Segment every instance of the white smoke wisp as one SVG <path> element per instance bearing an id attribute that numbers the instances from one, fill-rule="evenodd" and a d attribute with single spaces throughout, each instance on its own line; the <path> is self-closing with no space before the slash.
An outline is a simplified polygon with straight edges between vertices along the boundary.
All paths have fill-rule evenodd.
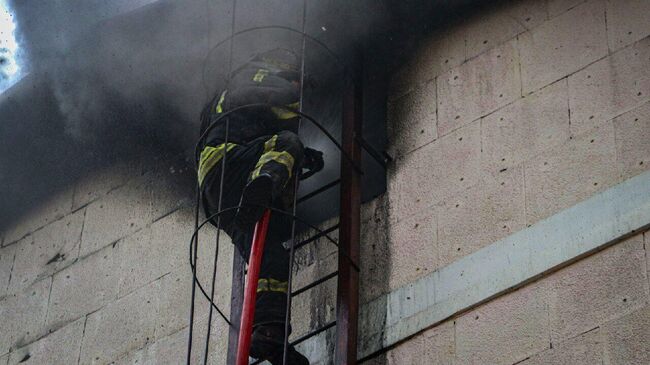
<path id="1" fill-rule="evenodd" d="M 16 26 L 14 22 L 13 15 L 8 6 L 4 0 L 0 0 L 0 94 L 16 83 L 22 77 L 21 72 L 21 68 L 18 61 L 19 46 L 15 37 L 15 32 Z"/>

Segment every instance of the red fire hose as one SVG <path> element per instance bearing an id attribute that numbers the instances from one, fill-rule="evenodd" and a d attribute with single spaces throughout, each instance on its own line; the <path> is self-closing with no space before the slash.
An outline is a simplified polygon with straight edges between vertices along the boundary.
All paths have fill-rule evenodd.
<path id="1" fill-rule="evenodd" d="M 270 210 L 266 210 L 262 217 L 255 227 L 248 266 L 248 271 L 245 283 L 243 308 L 241 318 L 237 352 L 236 365 L 249 365 L 249 353 L 251 341 L 252 327 L 254 316 L 257 287 L 264 247 L 270 219 Z"/>

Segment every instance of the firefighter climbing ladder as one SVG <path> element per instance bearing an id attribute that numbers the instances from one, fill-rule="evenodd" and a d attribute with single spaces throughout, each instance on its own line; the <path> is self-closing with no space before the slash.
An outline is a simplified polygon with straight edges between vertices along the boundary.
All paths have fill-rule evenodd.
<path id="1" fill-rule="evenodd" d="M 269 214 L 283 214 L 293 217 L 292 237 L 289 242 L 290 260 L 286 318 L 287 328 L 291 314 L 291 299 L 333 278 L 338 277 L 336 320 L 310 332 L 289 343 L 288 331 L 285 327 L 283 365 L 287 362 L 287 349 L 289 345 L 297 345 L 336 326 L 335 364 L 357 364 L 357 331 L 358 311 L 361 180 L 361 155 L 363 147 L 375 159 L 383 165 L 382 158 L 362 140 L 361 60 L 359 54 L 343 65 L 345 77 L 341 144 L 324 128 L 311 117 L 302 112 L 303 91 L 301 82 L 301 100 L 299 110 L 292 110 L 304 120 L 311 122 L 341 150 L 340 178 L 298 199 L 294 193 L 293 212 L 286 212 L 269 208 L 256 227 L 246 283 L 246 295 L 244 295 L 245 263 L 239 255 L 234 254 L 230 321 L 214 303 L 216 272 L 220 234 L 217 230 L 211 287 L 209 294 L 197 278 L 198 231 L 213 218 L 219 221 L 221 215 L 238 207 L 223 209 L 219 201 L 219 211 L 199 224 L 199 208 L 201 193 L 198 185 L 195 212 L 195 230 L 190 243 L 190 263 L 193 274 L 192 299 L 189 328 L 187 364 L 190 364 L 193 342 L 195 299 L 197 286 L 210 303 L 206 340 L 204 349 L 203 364 L 207 364 L 211 337 L 212 316 L 215 309 L 229 326 L 229 334 L 227 364 L 247 365 L 250 342 L 253 309 L 259 268 Z M 321 238 L 325 238 L 338 247 L 338 270 L 300 289 L 292 290 L 292 275 L 296 250 L 306 246 Z M 297 205 L 340 185 L 340 206 L 339 223 L 323 231 L 296 216 Z M 322 42 L 305 34 L 306 2 L 303 11 L 303 31 L 283 26 L 270 26 L 250 28 L 238 32 L 234 31 L 234 11 L 237 2 L 233 0 L 233 16 L 231 36 L 215 45 L 210 52 L 230 40 L 229 78 L 232 67 L 232 56 L 234 40 L 240 34 L 266 29 L 282 29 L 302 35 L 302 69 L 301 76 L 304 80 L 305 42 L 309 40 L 324 48 L 340 63 L 337 57 Z M 262 104 L 252 104 L 230 109 L 214 121 L 203 133 L 197 144 L 197 154 L 207 133 L 219 123 L 225 123 L 228 131 L 228 115 L 242 109 L 270 105 Z M 296 243 L 296 223 L 300 223 L 319 233 Z M 339 243 L 330 238 L 328 234 L 339 229 Z M 225 174 L 227 153 L 222 164 L 221 177 Z M 227 131 L 224 143 L 229 142 Z"/>

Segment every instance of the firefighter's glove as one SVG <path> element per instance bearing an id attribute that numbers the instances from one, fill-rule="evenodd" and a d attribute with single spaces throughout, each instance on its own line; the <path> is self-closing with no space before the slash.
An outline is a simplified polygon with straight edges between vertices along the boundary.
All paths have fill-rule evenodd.
<path id="1" fill-rule="evenodd" d="M 308 170 L 302 174 L 301 179 L 305 179 L 312 176 L 323 169 L 324 165 L 323 153 L 320 151 L 307 147 L 304 150 L 304 154 L 303 169 Z"/>

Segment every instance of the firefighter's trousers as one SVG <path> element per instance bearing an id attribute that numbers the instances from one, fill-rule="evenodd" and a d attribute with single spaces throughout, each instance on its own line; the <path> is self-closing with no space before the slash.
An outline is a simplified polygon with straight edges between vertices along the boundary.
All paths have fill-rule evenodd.
<path id="1" fill-rule="evenodd" d="M 215 214 L 218 210 L 224 151 L 228 150 L 225 160 L 226 167 L 224 177 L 221 209 L 238 206 L 245 184 L 261 174 L 268 174 L 272 177 L 274 189 L 273 207 L 290 212 L 294 188 L 292 176 L 296 174 L 302 163 L 304 148 L 297 135 L 289 131 L 282 131 L 276 135 L 261 137 L 245 145 L 214 146 L 204 149 L 199 167 L 199 178 L 203 194 L 203 202 L 207 215 Z M 258 284 L 254 325 L 273 323 L 281 324 L 285 322 L 287 284 L 289 273 L 289 252 L 281 245 L 291 237 L 292 217 L 272 212 L 263 256 Z M 236 211 L 231 211 L 222 215 L 218 224 L 230 237 L 244 259 L 248 261 L 252 242 L 253 230 L 243 232 L 232 224 Z M 217 225 L 217 219 L 213 219 L 213 224 Z M 210 166 L 209 171 L 205 171 L 206 166 Z"/>

